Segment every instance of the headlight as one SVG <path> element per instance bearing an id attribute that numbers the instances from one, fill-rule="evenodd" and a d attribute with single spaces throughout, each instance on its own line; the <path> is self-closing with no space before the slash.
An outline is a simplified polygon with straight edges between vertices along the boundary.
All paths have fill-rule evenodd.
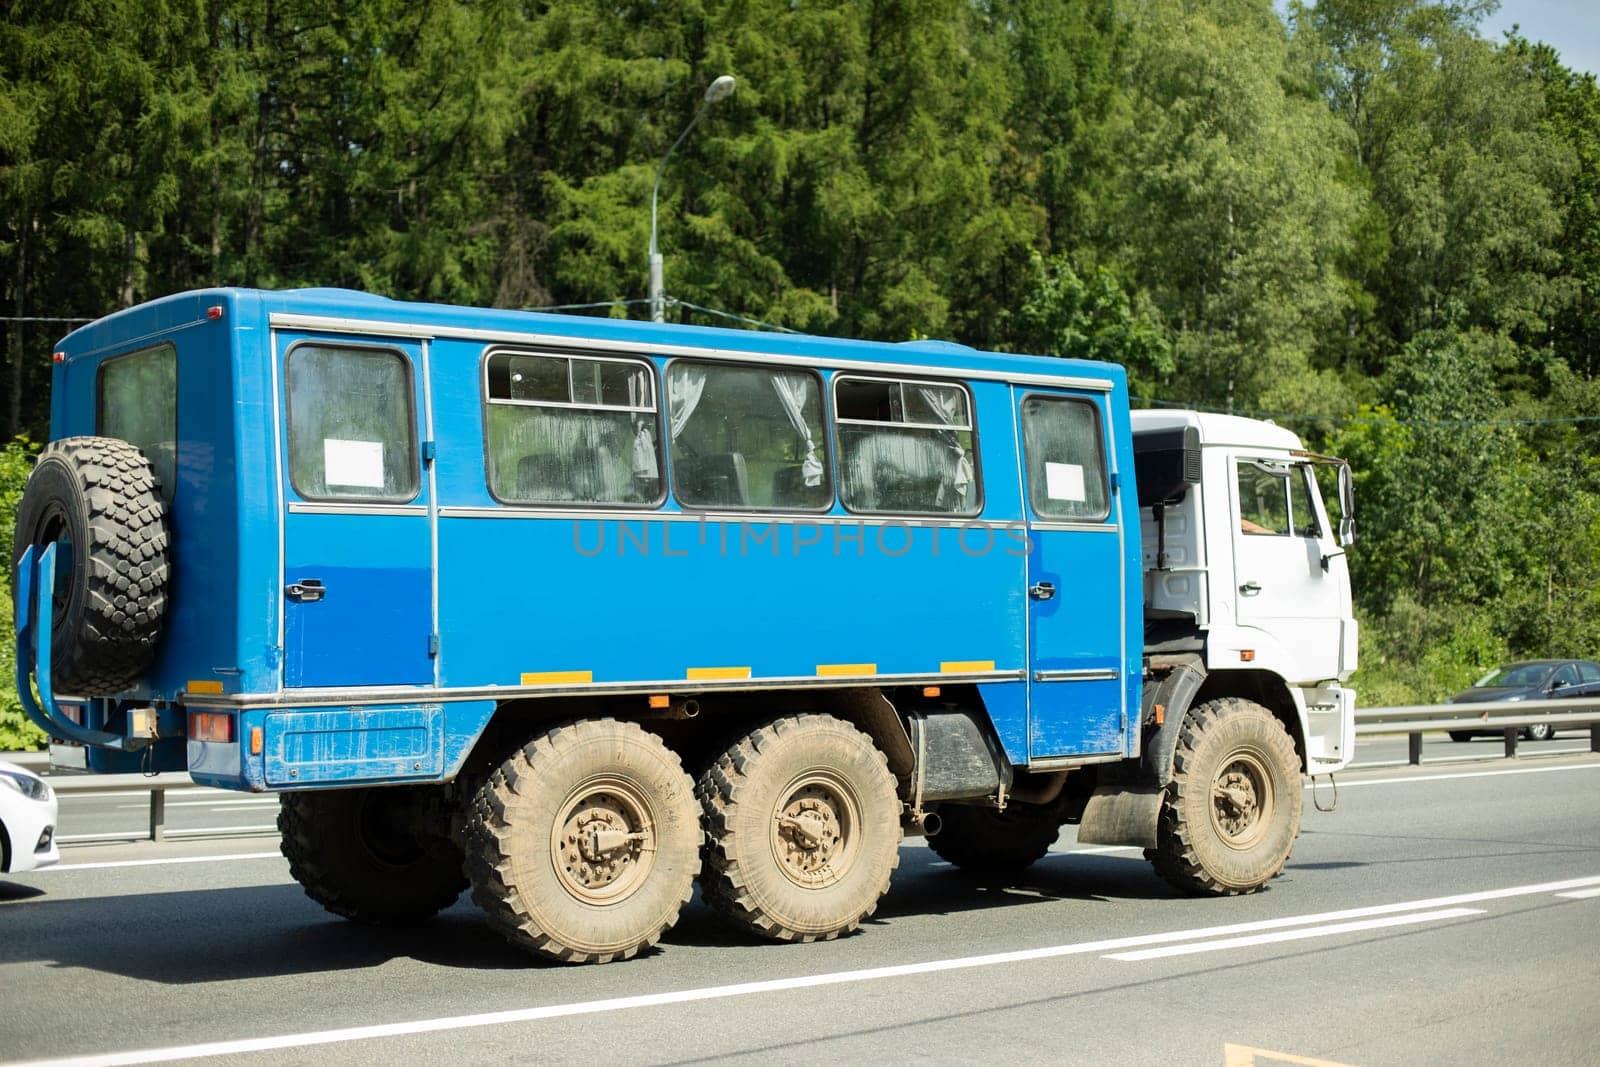
<path id="1" fill-rule="evenodd" d="M 23 795 L 35 801 L 47 801 L 51 795 L 50 787 L 43 780 L 33 776 L 6 770 L 0 770 L 0 782 L 15 789 Z"/>

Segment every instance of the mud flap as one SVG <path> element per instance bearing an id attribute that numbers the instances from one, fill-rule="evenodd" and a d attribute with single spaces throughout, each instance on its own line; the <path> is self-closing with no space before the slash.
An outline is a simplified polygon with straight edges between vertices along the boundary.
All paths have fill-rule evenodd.
<path id="1" fill-rule="evenodd" d="M 1097 788 L 1088 800 L 1078 828 L 1077 840 L 1079 844 L 1119 845 L 1149 848 L 1157 848 L 1157 825 L 1164 794 L 1162 787 L 1117 784 Z"/>

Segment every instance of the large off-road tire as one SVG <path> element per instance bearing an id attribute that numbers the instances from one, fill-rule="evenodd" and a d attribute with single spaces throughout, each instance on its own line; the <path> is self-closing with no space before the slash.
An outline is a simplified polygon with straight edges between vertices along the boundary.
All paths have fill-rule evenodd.
<path id="1" fill-rule="evenodd" d="M 450 835 L 449 816 L 440 788 L 409 786 L 284 793 L 281 798 L 278 827 L 282 835 L 281 850 L 289 861 L 291 874 L 310 897 L 335 914 L 367 925 L 407 925 L 424 921 L 453 903 L 467 886 L 460 850 Z"/>
<path id="2" fill-rule="evenodd" d="M 854 929 L 875 910 L 899 861 L 900 805 L 886 759 L 865 734 L 842 720 L 821 713 L 787 716 L 758 727 L 738 740 L 702 774 L 697 788 L 707 832 L 701 885 L 706 902 L 738 927 L 772 940 L 805 942 L 835 938 Z"/>
<path id="3" fill-rule="evenodd" d="M 1173 779 L 1167 788 L 1158 823 L 1158 848 L 1144 852 L 1160 876 L 1182 891 L 1196 894 L 1227 895 L 1256 891 L 1282 871 L 1299 830 L 1303 801 L 1299 758 L 1284 726 L 1263 706 L 1238 698 L 1223 698 L 1192 708 L 1182 728 L 1174 759 Z"/>
<path id="4" fill-rule="evenodd" d="M 632 957 L 655 942 L 674 924 L 691 895 L 699 863 L 700 830 L 692 783 L 676 754 L 637 724 L 601 718 L 556 726 L 537 737 L 497 768 L 477 791 L 464 831 L 474 897 L 492 926 L 512 943 L 545 957 L 562 961 L 603 963 Z"/>
<path id="5" fill-rule="evenodd" d="M 165 512 L 153 468 L 136 447 L 118 439 L 76 436 L 47 444 L 28 480 L 17 511 L 12 570 L 26 548 L 34 546 L 36 558 L 46 545 L 57 544 L 51 651 L 53 685 L 58 692 L 89 696 L 116 693 L 136 681 L 151 664 L 163 626 L 170 566 Z"/>
<path id="6" fill-rule="evenodd" d="M 1003 811 L 972 804 L 946 804 L 939 807 L 940 829 L 927 840 L 934 853 L 959 868 L 970 873 L 1005 877 L 1017 875 L 1043 857 L 1060 834 L 1061 818 L 1053 809 L 1013 802 Z"/>

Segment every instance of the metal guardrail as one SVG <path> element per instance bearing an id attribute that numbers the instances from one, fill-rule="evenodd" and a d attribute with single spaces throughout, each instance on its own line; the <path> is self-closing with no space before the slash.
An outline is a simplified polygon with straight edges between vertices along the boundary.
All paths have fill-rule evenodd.
<path id="1" fill-rule="evenodd" d="M 1500 731 L 1504 736 L 1505 756 L 1514 758 L 1521 729 L 1536 724 L 1589 727 L 1591 752 L 1600 753 L 1600 698 L 1576 699 L 1358 708 L 1355 717 L 1357 736 L 1406 733 L 1409 741 L 1409 763 L 1420 765 L 1423 734 L 1466 730 L 1478 732 Z M 149 790 L 148 841 L 165 841 L 165 792 L 201 788 L 185 773 L 159 775 L 70 773 L 47 774 L 50 785 L 57 793 L 90 795 Z M 49 762 L 46 753 L 0 753 L 0 758 L 44 768 Z M 93 837 L 108 841 L 142 837 L 140 833 L 110 833 Z"/>
<path id="2" fill-rule="evenodd" d="M 1569 726 L 1589 726 L 1591 752 L 1600 753 L 1600 697 L 1386 707 L 1358 708 L 1355 716 L 1357 736 L 1406 733 L 1409 741 L 1409 761 L 1413 766 L 1421 763 L 1422 739 L 1424 733 L 1464 731 L 1503 733 L 1506 757 L 1515 757 L 1521 729 L 1532 725 Z"/>
<path id="3" fill-rule="evenodd" d="M 185 772 L 150 776 L 142 774 L 102 774 L 70 772 L 44 775 L 52 790 L 58 794 L 91 795 L 149 790 L 148 841 L 159 842 L 166 840 L 165 817 L 165 795 L 167 791 L 201 788 Z M 73 838 L 75 843 L 87 843 L 91 840 L 113 841 L 134 839 L 144 836 L 136 832 L 113 832 Z"/>

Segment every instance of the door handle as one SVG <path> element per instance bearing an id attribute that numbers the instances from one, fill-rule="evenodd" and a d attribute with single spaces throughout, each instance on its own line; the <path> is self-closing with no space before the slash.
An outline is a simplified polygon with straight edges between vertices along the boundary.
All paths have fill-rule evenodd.
<path id="1" fill-rule="evenodd" d="M 298 582 L 287 585 L 285 591 L 287 598 L 297 602 L 315 602 L 320 601 L 324 598 L 326 590 L 321 580 L 317 579 L 304 579 Z"/>
<path id="2" fill-rule="evenodd" d="M 1041 581 L 1033 585 L 1029 589 L 1029 596 L 1036 600 L 1049 600 L 1053 598 L 1057 589 L 1053 583 Z"/>
<path id="3" fill-rule="evenodd" d="M 1251 580 L 1239 586 L 1240 593 L 1246 596 L 1255 596 L 1261 592 L 1262 586 L 1258 582 Z"/>

